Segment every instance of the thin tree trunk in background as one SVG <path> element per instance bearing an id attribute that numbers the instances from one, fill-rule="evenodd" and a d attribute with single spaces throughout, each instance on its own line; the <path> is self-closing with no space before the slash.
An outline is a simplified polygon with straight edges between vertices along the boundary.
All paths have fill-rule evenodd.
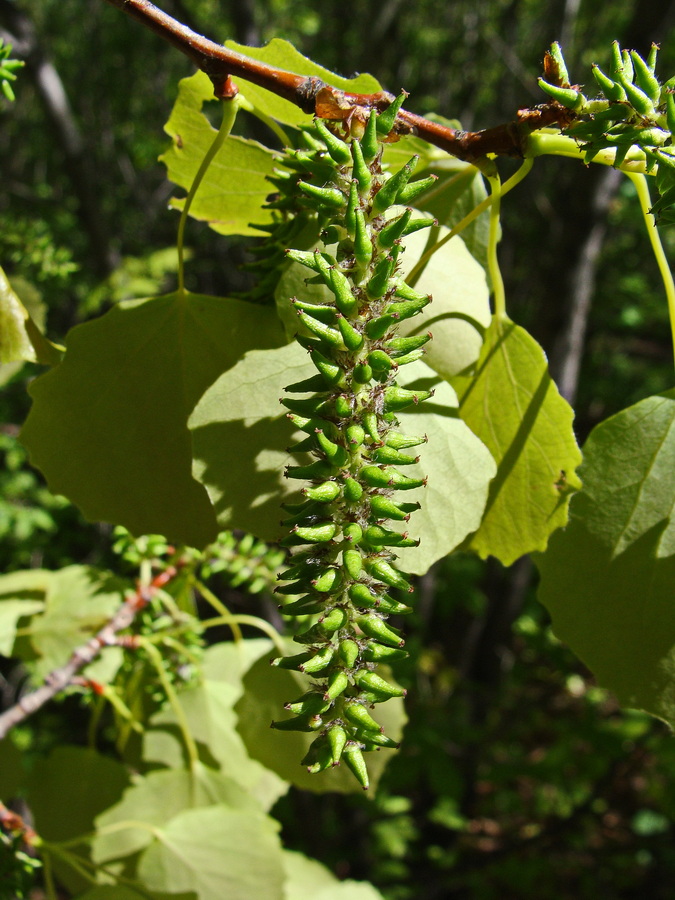
<path id="1" fill-rule="evenodd" d="M 15 56 L 25 59 L 28 73 L 42 102 L 64 156 L 66 170 L 78 202 L 78 207 L 83 229 L 88 239 L 97 275 L 104 278 L 117 266 L 119 259 L 112 247 L 99 204 L 95 178 L 82 134 L 73 112 L 62 81 L 56 69 L 42 49 L 32 21 L 9 0 L 0 0 L 0 19 L 7 27 L 7 31 L 0 30 L 0 35 L 13 46 Z"/>
<path id="2" fill-rule="evenodd" d="M 607 212 L 623 176 L 618 170 L 609 169 L 599 178 L 591 202 L 591 227 L 579 249 L 578 258 L 571 274 L 566 306 L 566 321 L 553 346 L 550 363 L 551 372 L 563 397 L 573 404 L 576 398 L 589 316 L 593 294 L 596 286 L 599 261 L 607 230 Z"/>

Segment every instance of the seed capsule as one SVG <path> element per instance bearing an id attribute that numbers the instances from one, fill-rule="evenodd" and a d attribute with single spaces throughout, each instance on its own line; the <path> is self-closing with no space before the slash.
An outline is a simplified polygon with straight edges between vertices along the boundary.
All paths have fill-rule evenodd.
<path id="1" fill-rule="evenodd" d="M 365 669 L 358 671 L 354 677 L 355 682 L 358 686 L 370 691 L 381 694 L 385 697 L 405 697 L 407 693 L 406 689 L 391 684 L 373 672 Z"/>
<path id="2" fill-rule="evenodd" d="M 397 588 L 401 590 L 411 592 L 413 588 L 404 576 L 383 558 L 367 559 L 365 565 L 367 571 L 375 578 L 391 587 Z"/>
<path id="3" fill-rule="evenodd" d="M 385 111 L 379 114 L 376 123 L 377 132 L 386 137 L 391 131 L 394 126 L 398 113 L 405 99 L 409 94 L 405 91 L 401 91 L 394 101 L 389 106 Z"/>
<path id="4" fill-rule="evenodd" d="M 386 624 L 382 618 L 376 615 L 359 616 L 356 621 L 358 625 L 364 634 L 392 647 L 402 647 L 405 643 L 398 632 L 394 629 Z"/>
<path id="5" fill-rule="evenodd" d="M 342 757 L 347 765 L 359 782 L 364 790 L 367 790 L 369 786 L 369 779 L 366 765 L 360 745 L 351 745 L 350 741 L 344 749 Z"/>
<path id="6" fill-rule="evenodd" d="M 338 765 L 347 742 L 347 733 L 343 727 L 339 725 L 333 725 L 328 731 L 326 735 L 327 740 L 330 747 L 332 764 L 334 766 Z"/>
<path id="7" fill-rule="evenodd" d="M 349 702 L 344 704 L 343 710 L 345 718 L 362 729 L 369 732 L 373 731 L 381 733 L 383 729 L 377 721 L 373 719 L 362 704 L 358 702 Z"/>
<path id="8" fill-rule="evenodd" d="M 360 577 L 362 569 L 362 557 L 360 551 L 353 549 L 343 550 L 343 564 L 350 578 L 357 579 Z"/>

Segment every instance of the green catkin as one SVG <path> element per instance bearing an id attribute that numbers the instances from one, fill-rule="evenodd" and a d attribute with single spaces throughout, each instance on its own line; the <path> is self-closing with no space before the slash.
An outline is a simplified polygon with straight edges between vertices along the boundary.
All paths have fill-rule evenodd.
<path id="1" fill-rule="evenodd" d="M 296 548 L 277 592 L 291 601 L 280 608 L 284 616 L 319 615 L 295 640 L 306 648 L 302 654 L 272 660 L 273 665 L 312 674 L 312 690 L 285 707 L 295 717 L 272 724 L 276 728 L 317 733 L 303 763 L 312 774 L 345 762 L 365 790 L 369 783 L 364 753 L 369 750 L 397 746 L 366 708 L 406 693 L 375 671 L 379 662 L 404 657 L 402 636 L 386 622 L 388 614 L 405 614 L 411 609 L 388 594 L 390 590 L 411 591 L 410 581 L 396 568 L 394 548 L 417 545 L 406 533 L 387 527 L 387 521 L 404 522 L 419 505 L 395 500 L 397 492 L 425 485 L 426 479 L 402 474 L 395 466 L 413 466 L 418 458 L 401 451 L 425 442 L 427 437 L 407 437 L 397 430 L 396 412 L 426 399 L 430 392 L 406 390 L 396 382 L 401 367 L 421 355 L 430 335 L 409 338 L 397 337 L 398 323 L 420 312 L 431 299 L 406 286 L 399 275 L 397 262 L 405 234 L 434 224 L 432 219 L 413 219 L 410 208 L 392 217 L 387 212 L 431 183 L 429 179 L 411 180 L 417 157 L 392 176 L 382 170 L 381 140 L 386 138 L 402 100 L 402 95 L 381 118 L 373 112 L 361 136 L 338 137 L 323 121 L 305 140 L 309 150 L 292 153 L 289 167 L 301 175 L 275 181 L 281 203 L 287 195 L 316 216 L 326 239 L 337 240 L 334 256 L 318 251 L 287 250 L 286 256 L 309 270 L 332 294 L 333 302 L 320 305 L 296 297 L 291 301 L 299 321 L 313 336 L 297 335 L 319 373 L 286 389 L 294 395 L 304 390 L 309 397 L 283 397 L 290 421 L 306 435 L 291 451 L 313 453 L 314 462 L 286 468 L 287 477 L 305 479 L 304 503 L 287 507 L 290 532 L 281 544 Z"/>

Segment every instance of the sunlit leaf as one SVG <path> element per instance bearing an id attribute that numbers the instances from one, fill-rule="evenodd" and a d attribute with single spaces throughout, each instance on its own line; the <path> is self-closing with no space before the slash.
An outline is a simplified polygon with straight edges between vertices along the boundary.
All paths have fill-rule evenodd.
<path id="1" fill-rule="evenodd" d="M 227 138 L 208 168 L 193 200 L 190 210 L 191 217 L 208 223 L 210 227 L 221 234 L 260 235 L 250 223 L 265 224 L 272 220 L 270 211 L 261 208 L 272 187 L 266 179 L 274 167 L 276 155 L 259 143 L 233 135 Z M 165 129 L 172 139 L 172 146 L 159 158 L 167 166 L 167 175 L 172 182 L 188 191 L 192 185 L 195 175 L 216 135 L 216 131 L 202 112 L 204 102 L 213 98 L 213 85 L 204 72 L 199 72 L 179 83 L 179 94 Z M 173 199 L 171 205 L 179 209 L 183 207 L 184 199 Z"/>
<path id="2" fill-rule="evenodd" d="M 675 615 L 673 611 L 673 587 L 675 579 L 675 391 L 641 401 L 597 426 L 584 446 L 584 462 L 580 472 L 584 487 L 572 502 L 569 526 L 552 537 L 547 553 L 536 560 L 542 576 L 538 595 L 552 614 L 555 633 L 573 649 L 594 673 L 601 685 L 613 691 L 623 706 L 642 709 L 675 725 Z"/>
<path id="3" fill-rule="evenodd" d="M 273 347 L 284 340 L 275 312 L 231 299 L 176 293 L 159 298 L 119 304 L 104 316 L 75 328 L 68 336 L 68 351 L 62 364 L 34 381 L 32 387 L 33 407 L 21 435 L 34 464 L 43 471 L 53 492 L 67 495 L 90 520 L 104 520 L 123 525 L 135 534 L 160 533 L 176 541 L 200 547 L 214 539 L 219 529 L 206 492 L 191 476 L 192 454 L 186 422 L 190 412 L 205 390 L 252 347 Z"/>
<path id="4" fill-rule="evenodd" d="M 180 702 L 194 740 L 202 747 L 204 761 L 211 766 L 219 766 L 222 774 L 232 779 L 252 796 L 262 809 L 267 810 L 289 787 L 275 775 L 249 756 L 236 727 L 237 722 L 234 707 L 242 692 L 242 687 L 223 682 L 205 681 L 201 686 L 180 693 Z M 174 709 L 168 704 L 161 712 L 154 716 L 144 738 L 144 758 L 171 767 L 183 767 L 185 763 L 183 743 Z"/>
<path id="5" fill-rule="evenodd" d="M 234 809 L 258 810 L 255 800 L 234 781 L 218 772 L 199 765 L 193 770 L 176 769 L 151 772 L 127 789 L 119 803 L 104 812 L 96 820 L 97 834 L 92 844 L 92 858 L 98 863 L 131 855 L 148 846 L 154 838 L 154 831 L 184 810 L 215 805 L 225 805 Z"/>
<path id="6" fill-rule="evenodd" d="M 198 809 L 189 809 L 172 818 L 161 831 L 157 840 L 144 852 L 139 864 L 139 875 L 151 890 L 179 891 L 195 890 L 200 900 L 250 900 L 257 897 L 267 900 L 283 900 L 283 868 L 277 823 L 262 814 L 228 808 L 222 805 Z"/>
<path id="7" fill-rule="evenodd" d="M 498 465 L 497 474 L 491 484 L 485 514 L 480 527 L 465 545 L 483 557 L 494 555 L 507 566 L 525 553 L 545 549 L 550 534 L 567 522 L 569 494 L 580 486 L 575 471 L 581 459 L 572 428 L 573 411 L 559 393 L 549 374 L 543 351 L 527 332 L 504 317 L 495 316 L 486 334 L 475 377 L 457 378 L 452 381 L 460 398 L 459 414 L 488 448 Z"/>
<path id="8" fill-rule="evenodd" d="M 351 78 L 344 78 L 318 65 L 303 55 L 287 41 L 275 38 L 263 47 L 251 47 L 238 44 L 233 41 L 225 42 L 228 48 L 274 67 L 299 75 L 314 76 L 330 85 L 346 92 L 370 94 L 382 90 L 376 79 L 366 74 Z M 237 78 L 236 82 L 245 97 L 262 113 L 284 124 L 293 125 L 311 122 L 310 116 L 302 112 L 298 106 L 241 78 Z"/>
<path id="9" fill-rule="evenodd" d="M 475 363 L 481 351 L 484 333 L 491 321 L 488 289 L 484 270 L 468 251 L 462 237 L 455 236 L 433 255 L 415 284 L 415 289 L 423 294 L 431 294 L 434 300 L 417 316 L 404 322 L 400 330 L 402 334 L 418 335 L 431 331 L 433 339 L 426 347 L 424 362 L 446 379 L 464 371 Z M 442 227 L 431 231 L 421 230 L 408 237 L 402 267 L 402 275 L 407 274 L 426 250 L 428 242 L 442 239 L 448 232 L 448 228 Z"/>
<path id="10" fill-rule="evenodd" d="M 50 342 L 43 336 L 28 310 L 10 284 L 4 271 L 0 267 L 0 365 L 20 361 L 29 361 L 52 365 L 56 364 L 61 356 L 61 349 Z"/>
<path id="11" fill-rule="evenodd" d="M 314 900 L 382 900 L 382 896 L 370 883 L 351 880 L 340 881 L 323 865 L 301 853 L 284 850 L 283 855 L 283 862 L 286 879 L 284 885 L 284 900 L 305 900 L 310 897 Z"/>

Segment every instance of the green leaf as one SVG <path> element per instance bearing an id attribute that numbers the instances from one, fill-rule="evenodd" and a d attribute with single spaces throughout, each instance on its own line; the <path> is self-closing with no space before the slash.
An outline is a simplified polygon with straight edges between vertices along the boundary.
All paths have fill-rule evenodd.
<path id="1" fill-rule="evenodd" d="M 42 838 L 49 841 L 65 841 L 93 831 L 95 817 L 118 801 L 129 782 L 128 774 L 122 765 L 89 749 L 65 746 L 55 749 L 48 758 L 37 760 L 26 780 L 27 795 L 36 825 L 36 829 Z"/>
<path id="2" fill-rule="evenodd" d="M 536 560 L 541 573 L 539 597 L 552 614 L 554 631 L 590 667 L 601 685 L 613 691 L 623 706 L 642 709 L 675 725 L 675 618 L 673 614 L 673 585 L 675 581 L 675 516 L 675 390 L 648 398 L 596 426 L 584 447 L 584 463 L 580 470 L 584 488 L 572 501 L 569 527 L 553 536 L 547 552 Z"/>
<path id="3" fill-rule="evenodd" d="M 266 224 L 272 220 L 271 212 L 261 208 L 272 189 L 266 177 L 271 174 L 275 163 L 276 154 L 256 142 L 233 135 L 227 138 L 208 168 L 193 200 L 189 215 L 201 221 L 205 221 L 219 234 L 261 235 L 251 223 Z M 172 145 L 159 159 L 167 166 L 167 176 L 172 182 L 188 191 L 207 151 L 217 134 L 202 111 L 203 102 L 213 98 L 213 87 L 209 78 L 202 71 L 180 82 L 178 97 L 164 131 L 172 138 Z M 172 199 L 171 206 L 182 210 L 185 199 Z"/>
<path id="4" fill-rule="evenodd" d="M 252 796 L 262 809 L 267 810 L 287 789 L 287 785 L 249 756 L 236 727 L 237 722 L 234 706 L 242 691 L 241 685 L 235 686 L 221 681 L 215 682 L 205 680 L 202 685 L 180 693 L 180 703 L 194 739 L 200 746 L 205 764 L 212 767 L 219 766 L 222 774 L 232 779 Z M 178 730 L 175 711 L 167 703 L 163 710 L 154 716 L 144 738 L 144 758 L 171 767 L 184 767 L 182 739 Z M 265 659 L 271 654 L 268 650 Z"/>
<path id="5" fill-rule="evenodd" d="M 8 657 L 12 654 L 18 622 L 23 617 L 30 616 L 43 610 L 44 602 L 37 600 L 18 600 L 6 599 L 0 595 L 0 654 Z M 3 580 L 0 576 L 0 594 L 4 594 L 3 585 Z"/>
<path id="6" fill-rule="evenodd" d="M 31 644 L 17 645 L 16 652 L 27 657 L 26 661 L 35 679 L 41 680 L 54 669 L 67 661 L 75 648 L 85 642 L 102 626 L 122 602 L 127 583 L 99 570 L 84 566 L 69 566 L 57 571 L 33 570 L 0 576 L 0 633 L 13 641 L 14 629 L 8 630 L 8 624 L 14 613 L 4 616 L 5 608 L 16 611 L 16 617 L 32 613 L 33 617 L 28 626 Z M 116 648 L 104 648 L 102 654 Z M 33 599 L 19 599 L 28 595 Z M 43 615 L 35 615 L 43 609 Z"/>
<path id="7" fill-rule="evenodd" d="M 431 294 L 434 300 L 417 316 L 402 323 L 401 334 L 416 335 L 432 331 L 433 339 L 426 347 L 424 362 L 446 379 L 465 371 L 476 362 L 481 351 L 484 333 L 491 321 L 488 289 L 484 270 L 469 252 L 462 238 L 456 235 L 435 253 L 416 282 L 415 289 L 423 294 Z M 406 239 L 406 249 L 401 272 L 406 275 L 425 251 L 429 240 L 434 243 L 448 234 L 448 228 L 417 231 Z"/>
<path id="8" fill-rule="evenodd" d="M 97 864 L 131 855 L 147 847 L 154 839 L 156 830 L 184 810 L 222 804 L 234 809 L 260 810 L 257 803 L 241 786 L 231 779 L 214 770 L 199 765 L 193 770 L 164 770 L 151 772 L 126 790 L 120 802 L 100 815 L 96 821 L 97 834 L 92 845 L 92 857 Z"/>
<path id="9" fill-rule="evenodd" d="M 106 885 L 93 888 L 82 894 L 78 894 L 76 900 L 199 900 L 195 892 L 181 892 L 180 894 L 172 892 L 150 892 L 144 887 L 137 890 L 129 887 L 116 885 Z"/>
<path id="10" fill-rule="evenodd" d="M 317 861 L 306 857 L 303 853 L 283 850 L 283 861 L 286 878 L 284 886 L 284 900 L 306 900 L 310 897 L 314 900 L 382 900 L 382 896 L 369 882 L 358 882 L 353 880 L 339 881 L 327 868 Z"/>
<path id="11" fill-rule="evenodd" d="M 474 166 L 449 157 L 445 154 L 439 154 L 427 161 L 423 171 L 420 167 L 418 175 L 426 177 L 431 174 L 437 175 L 438 181 L 417 200 L 415 205 L 420 209 L 431 214 L 441 225 L 452 228 L 485 199 L 487 193 L 482 175 Z M 461 236 L 471 254 L 483 268 L 487 269 L 487 251 L 489 232 L 489 209 L 481 214 L 461 232 Z"/>
<path id="12" fill-rule="evenodd" d="M 8 737 L 0 741 L 0 797 L 7 804 L 17 793 L 23 781 L 24 775 L 23 761 L 24 755 Z"/>
<path id="13" fill-rule="evenodd" d="M 291 500 L 298 484 L 283 478 L 283 466 L 295 461 L 281 449 L 293 443 L 293 430 L 279 402 L 282 386 L 308 377 L 315 371 L 304 350 L 294 343 L 272 351 L 253 351 L 212 386 L 196 407 L 189 424 L 193 431 L 196 478 L 205 484 L 222 528 L 240 528 L 266 540 L 277 540 L 284 533 L 278 522 L 283 518 L 281 503 Z M 419 551 L 407 553 L 405 563 L 413 573 L 423 573 L 437 560 L 453 550 L 478 525 L 486 501 L 488 484 L 496 469 L 488 451 L 457 415 L 455 393 L 421 362 L 404 368 L 401 375 L 437 385 L 437 396 L 409 413 L 401 414 L 402 430 L 429 435 L 429 443 L 420 448 L 420 469 L 429 479 L 428 487 L 415 492 L 415 498 L 423 501 L 425 507 L 411 518 L 410 533 L 423 539 Z"/>
<path id="14" fill-rule="evenodd" d="M 290 492 L 299 488 L 283 479 L 283 468 L 291 461 L 284 449 L 292 443 L 293 429 L 279 400 L 285 385 L 304 378 L 314 371 L 305 352 L 295 343 L 273 351 L 253 350 L 209 389 L 197 405 L 188 423 L 192 431 L 194 459 L 194 476 L 207 490 L 220 528 L 240 528 L 268 541 L 279 538 L 280 505 Z"/>
<path id="15" fill-rule="evenodd" d="M 460 398 L 459 414 L 488 448 L 498 465 L 497 474 L 492 482 L 482 524 L 465 546 L 484 558 L 492 554 L 507 566 L 526 553 L 545 549 L 550 534 L 567 523 L 569 494 L 580 486 L 575 471 L 581 459 L 572 428 L 573 411 L 559 393 L 549 374 L 544 352 L 528 333 L 505 317 L 495 316 L 487 333 L 474 377 L 458 377 L 452 381 Z"/>
<path id="16" fill-rule="evenodd" d="M 120 304 L 102 317 L 75 328 L 68 336 L 68 351 L 62 364 L 34 381 L 31 392 L 35 401 L 21 436 L 30 453 L 32 462 L 43 471 L 53 492 L 64 494 L 81 508 L 87 518 L 122 524 L 135 534 L 160 533 L 175 541 L 199 547 L 214 539 L 218 529 L 207 493 L 191 476 L 192 454 L 186 422 L 192 409 L 206 389 L 252 347 L 276 346 L 283 338 L 274 311 L 231 300 L 178 292 L 159 298 Z"/>
<path id="17" fill-rule="evenodd" d="M 433 339 L 426 347 L 424 362 L 445 379 L 465 371 L 476 362 L 481 351 L 484 333 L 491 321 L 489 294 L 484 270 L 468 251 L 461 237 L 453 238 L 434 254 L 415 284 L 415 289 L 424 294 L 431 294 L 434 300 L 420 314 L 400 324 L 401 335 L 417 335 L 432 331 Z M 275 292 L 276 307 L 290 341 L 298 331 L 308 334 L 299 325 L 297 315 L 290 302 L 291 297 L 299 297 L 312 303 L 329 303 L 335 300 L 328 288 L 320 284 L 306 284 L 309 274 L 308 268 L 292 261 L 284 270 Z M 435 243 L 449 233 L 442 227 L 416 232 L 406 238 L 401 270 L 404 277 L 411 271 L 430 243 Z"/>
<path id="18" fill-rule="evenodd" d="M 428 477 L 427 486 L 406 493 L 406 501 L 419 502 L 422 507 L 411 516 L 404 529 L 413 537 L 421 539 L 420 547 L 398 549 L 401 568 L 408 573 L 424 575 L 435 562 L 451 553 L 465 538 L 479 527 L 487 501 L 490 484 L 497 470 L 495 462 L 484 444 L 458 416 L 456 395 L 451 386 L 434 375 L 423 362 L 406 365 L 401 372 L 400 384 L 410 388 L 435 389 L 434 397 L 415 407 L 411 407 L 399 416 L 402 431 L 412 434 L 427 434 L 429 441 L 415 449 L 421 460 L 416 466 L 406 467 L 406 474 L 412 477 Z"/>
<path id="19" fill-rule="evenodd" d="M 61 357 L 61 349 L 44 338 L 35 322 L 17 294 L 12 288 L 2 268 L 0 268 L 0 365 L 20 361 L 39 362 L 48 365 L 55 365 Z"/>
<path id="20" fill-rule="evenodd" d="M 207 808 L 186 810 L 172 819 L 161 832 L 160 837 L 144 852 L 139 864 L 139 875 L 151 890 L 195 891 L 200 900 L 250 900 L 255 897 L 270 900 L 283 900 L 283 869 L 277 823 L 262 814 L 230 809 L 222 805 Z"/>
<path id="21" fill-rule="evenodd" d="M 244 678 L 245 693 L 236 706 L 239 723 L 239 731 L 251 756 L 295 786 L 317 793 L 336 791 L 342 793 L 360 792 L 361 788 L 347 767 L 342 765 L 317 775 L 311 775 L 300 763 L 315 735 L 296 732 L 282 733 L 270 728 L 271 721 L 279 719 L 284 704 L 308 690 L 312 680 L 308 677 L 293 671 L 270 667 L 269 660 L 277 651 L 260 659 L 250 670 Z M 403 701 L 398 697 L 377 705 L 371 713 L 384 728 L 386 734 L 396 741 L 400 740 L 406 719 Z M 393 750 L 384 750 L 366 754 L 373 793 Z M 298 652 L 298 646 L 289 642 L 288 655 Z"/>
<path id="22" fill-rule="evenodd" d="M 230 41 L 225 43 L 228 48 L 269 65 L 295 74 L 317 77 L 328 84 L 346 92 L 370 94 L 381 90 L 379 82 L 370 75 L 362 75 L 349 79 L 341 77 L 318 65 L 300 53 L 287 41 L 275 38 L 263 47 L 250 47 Z M 259 112 L 287 125 L 309 124 L 311 118 L 294 104 L 241 78 L 237 78 L 236 83 L 246 98 Z"/>

